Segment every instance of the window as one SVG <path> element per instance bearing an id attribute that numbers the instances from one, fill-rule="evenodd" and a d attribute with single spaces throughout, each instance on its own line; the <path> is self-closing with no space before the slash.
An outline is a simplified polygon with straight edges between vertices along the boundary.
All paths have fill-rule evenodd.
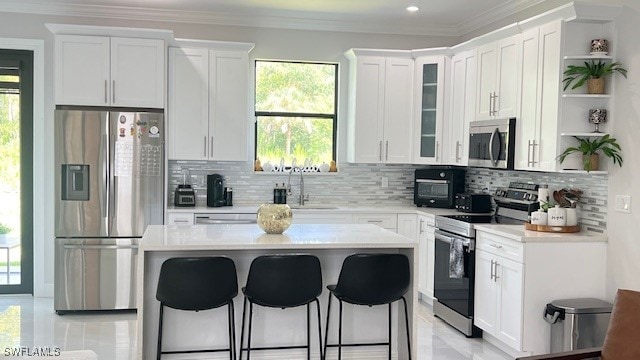
<path id="1" fill-rule="evenodd" d="M 256 122 L 256 159 L 260 160 L 265 171 L 285 171 L 290 166 L 304 167 L 306 171 L 318 171 L 335 158 L 336 150 L 337 104 L 337 64 L 321 63 L 311 63 L 256 60 L 255 110 Z"/>

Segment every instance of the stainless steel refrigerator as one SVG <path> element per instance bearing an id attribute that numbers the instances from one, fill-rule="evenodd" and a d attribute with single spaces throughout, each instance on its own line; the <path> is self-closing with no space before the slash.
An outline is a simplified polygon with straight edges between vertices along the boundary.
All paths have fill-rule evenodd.
<path id="1" fill-rule="evenodd" d="M 54 306 L 57 313 L 81 310 L 136 309 L 136 275 L 138 242 L 148 224 L 163 224 L 164 204 L 163 188 L 164 176 L 164 124 L 162 112 L 145 112 L 103 109 L 90 109 L 59 107 L 55 114 L 55 265 Z"/>

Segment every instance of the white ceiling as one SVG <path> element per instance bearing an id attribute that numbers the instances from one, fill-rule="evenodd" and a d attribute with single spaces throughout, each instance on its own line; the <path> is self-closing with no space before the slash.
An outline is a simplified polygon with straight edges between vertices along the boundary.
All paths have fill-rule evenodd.
<path id="1" fill-rule="evenodd" d="M 270 27 L 296 29 L 309 29 L 403 34 L 459 36 L 519 11 L 540 3 L 546 0 L 0 0 L 0 11 L 121 18 L 126 19 L 145 19 L 231 25 Z M 418 12 L 410 13 L 405 8 L 411 4 L 421 8 Z"/>

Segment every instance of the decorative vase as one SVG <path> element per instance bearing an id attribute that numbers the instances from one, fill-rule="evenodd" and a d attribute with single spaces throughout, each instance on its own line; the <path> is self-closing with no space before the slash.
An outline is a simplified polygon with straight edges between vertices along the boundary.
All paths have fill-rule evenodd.
<path id="1" fill-rule="evenodd" d="M 594 133 L 599 133 L 599 124 L 604 123 L 607 121 L 607 110 L 598 108 L 599 109 L 590 109 L 589 112 L 589 123 L 595 124 L 595 128 Z"/>
<path id="2" fill-rule="evenodd" d="M 257 223 L 260 228 L 268 234 L 281 234 L 291 225 L 293 213 L 288 204 L 262 204 L 257 211 Z"/>
<path id="3" fill-rule="evenodd" d="M 583 155 L 583 160 L 584 170 L 589 171 L 597 171 L 599 168 L 599 154 L 594 154 L 590 155 Z"/>
<path id="4" fill-rule="evenodd" d="M 588 93 L 591 94 L 604 94 L 605 83 L 605 79 L 603 78 L 592 78 L 587 80 L 587 85 Z"/>
<path id="5" fill-rule="evenodd" d="M 548 218 L 547 222 L 549 226 L 566 226 L 566 209 L 562 208 L 558 205 L 555 205 L 555 207 L 548 210 Z"/>
<path id="6" fill-rule="evenodd" d="M 593 55 L 607 55 L 608 51 L 608 43 L 606 39 L 594 39 L 592 40 L 591 41 L 591 49 L 590 54 Z"/>

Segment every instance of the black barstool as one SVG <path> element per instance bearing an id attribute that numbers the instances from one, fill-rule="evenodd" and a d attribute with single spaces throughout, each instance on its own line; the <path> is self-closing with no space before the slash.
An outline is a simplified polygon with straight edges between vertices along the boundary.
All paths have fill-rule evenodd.
<path id="1" fill-rule="evenodd" d="M 391 331 L 392 327 L 391 320 L 392 303 L 402 299 L 404 304 L 409 360 L 411 360 L 410 336 L 407 305 L 404 295 L 409 290 L 410 278 L 410 270 L 408 258 L 401 254 L 355 254 L 346 258 L 343 263 L 337 284 L 326 286 L 330 291 L 328 305 L 323 358 L 327 356 L 327 347 L 338 347 L 338 359 L 341 359 L 343 346 L 388 346 L 388 358 L 391 359 Z M 388 304 L 389 311 L 388 318 L 388 343 L 362 343 L 342 344 L 342 312 L 343 302 L 358 305 L 365 305 L 370 306 Z M 339 323 L 338 344 L 327 345 L 332 294 L 339 300 Z"/>
<path id="2" fill-rule="evenodd" d="M 160 303 L 157 358 L 159 360 L 162 354 L 196 353 L 229 351 L 229 359 L 234 360 L 236 355 L 235 336 L 235 315 L 233 299 L 238 293 L 238 284 L 235 264 L 231 259 L 224 257 L 197 257 L 195 258 L 172 258 L 165 261 L 161 267 L 157 290 L 156 298 Z M 229 348 L 221 349 L 192 350 L 178 351 L 162 351 L 163 311 L 165 306 L 176 309 L 190 311 L 207 310 L 217 308 L 227 304 L 228 315 Z"/>
<path id="3" fill-rule="evenodd" d="M 250 350 L 274 350 L 307 348 L 307 359 L 310 359 L 310 304 L 315 301 L 317 306 L 318 326 L 318 336 L 320 355 L 322 357 L 322 344 L 320 306 L 318 298 L 322 291 L 322 279 L 320 262 L 317 256 L 292 254 L 294 255 L 268 255 L 255 258 L 251 264 L 246 285 L 242 290 L 245 296 L 243 308 L 240 354 L 240 360 L 242 360 L 242 351 L 247 350 L 247 359 L 250 359 Z M 307 346 L 251 347 L 252 317 L 254 304 L 266 307 L 279 308 L 291 308 L 306 305 L 307 309 Z M 249 318 L 247 347 L 243 349 L 245 326 L 245 314 L 247 306 L 249 302 Z"/>

